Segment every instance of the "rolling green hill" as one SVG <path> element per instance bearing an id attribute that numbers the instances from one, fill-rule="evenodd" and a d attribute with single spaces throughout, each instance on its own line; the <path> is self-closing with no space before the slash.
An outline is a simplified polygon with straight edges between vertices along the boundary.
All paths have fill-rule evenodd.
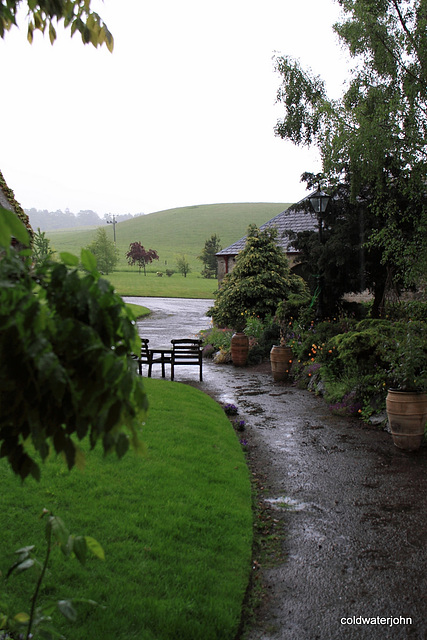
<path id="1" fill-rule="evenodd" d="M 203 264 L 197 259 L 204 246 L 205 241 L 214 234 L 220 237 L 222 248 L 226 247 L 245 235 L 249 224 L 254 223 L 259 226 L 287 208 L 290 204 L 282 203 L 248 203 L 236 204 L 221 204 L 201 205 L 165 210 L 121 222 L 116 224 L 116 238 L 120 261 L 117 268 L 135 270 L 127 265 L 125 255 L 131 242 L 139 241 L 147 248 L 155 249 L 161 258 L 153 264 L 153 270 L 176 269 L 176 255 L 185 254 L 193 271 L 200 272 Z M 86 246 L 92 241 L 96 228 L 73 229 L 49 231 L 46 234 L 56 252 L 67 251 L 78 255 L 82 247 Z M 106 225 L 107 234 L 113 239 L 113 225 Z"/>

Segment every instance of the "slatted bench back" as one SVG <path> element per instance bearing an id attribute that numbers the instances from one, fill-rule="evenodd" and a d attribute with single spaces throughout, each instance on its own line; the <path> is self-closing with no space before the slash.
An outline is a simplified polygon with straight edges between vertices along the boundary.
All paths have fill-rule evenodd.
<path id="1" fill-rule="evenodd" d="M 171 369 L 171 380 L 174 380 L 174 366 L 191 365 L 195 365 L 199 366 L 199 373 L 200 381 L 202 381 L 202 340 L 180 339 L 171 340 L 172 346 Z"/>
<path id="2" fill-rule="evenodd" d="M 149 341 L 148 339 L 141 339 L 141 349 L 139 359 L 138 357 L 139 374 L 142 375 L 142 364 L 146 364 L 150 365 L 151 363 L 151 358 L 148 345 Z M 151 370 L 150 373 L 151 375 Z"/>

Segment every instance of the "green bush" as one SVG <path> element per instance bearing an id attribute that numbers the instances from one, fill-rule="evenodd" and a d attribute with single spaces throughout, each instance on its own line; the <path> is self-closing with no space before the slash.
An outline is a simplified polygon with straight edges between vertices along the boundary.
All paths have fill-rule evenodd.
<path id="1" fill-rule="evenodd" d="M 259 316 L 251 315 L 246 314 L 246 325 L 244 330 L 245 334 L 256 339 L 256 340 L 260 340 L 264 332 L 266 324 L 269 324 L 269 320 L 271 321 L 271 317 L 267 321 L 263 321 Z"/>
<path id="2" fill-rule="evenodd" d="M 250 345 L 247 361 L 247 365 L 253 365 L 260 364 L 264 360 L 265 356 L 265 350 L 262 345 L 255 342 L 254 344 Z"/>
<path id="3" fill-rule="evenodd" d="M 388 303 L 386 306 L 387 319 L 400 320 L 424 321 L 427 317 L 427 303 L 420 300 L 413 300 L 409 301 L 401 301 L 394 303 Z"/>
<path id="4" fill-rule="evenodd" d="M 258 364 L 268 357 L 273 344 L 278 344 L 280 337 L 280 327 L 270 315 L 263 320 L 253 315 L 245 314 L 246 320 L 246 325 L 245 332 L 249 339 L 249 351 L 247 365 Z M 231 350 L 231 339 L 234 332 L 230 329 L 213 326 L 206 330 L 202 330 L 199 335 L 203 342 L 203 353 L 205 357 L 213 357 L 217 352 L 221 351 L 225 357 L 220 361 L 229 362 L 231 358 L 227 357 Z"/>
<path id="5" fill-rule="evenodd" d="M 334 336 L 347 333 L 357 322 L 350 318 L 340 318 L 316 323 L 312 321 L 305 328 L 299 320 L 295 320 L 292 325 L 291 338 L 290 342 L 295 355 L 299 360 L 307 360 L 316 355 L 318 360 L 324 349 L 324 345 Z"/>
<path id="6" fill-rule="evenodd" d="M 214 306 L 209 311 L 216 325 L 223 327 L 231 327 L 237 330 L 243 330 L 246 323 L 247 316 L 257 316 L 262 319 L 269 315 L 274 315 L 280 301 L 293 293 L 297 293 L 306 286 L 303 280 L 299 277 L 290 273 L 289 264 L 286 256 L 276 242 L 277 231 L 272 229 L 260 231 L 255 225 L 251 225 L 248 230 L 247 242 L 243 251 L 238 255 L 235 268 L 225 277 L 217 294 Z"/>
<path id="7" fill-rule="evenodd" d="M 203 343 L 203 347 L 213 346 L 215 351 L 219 351 L 221 348 L 225 351 L 229 351 L 231 347 L 231 338 L 234 332 L 230 329 L 222 329 L 214 326 L 209 328 L 210 329 L 200 331 L 199 336 Z"/>
<path id="8" fill-rule="evenodd" d="M 427 326 L 425 322 L 410 322 L 367 319 L 357 322 L 353 319 L 343 318 L 333 322 L 310 323 L 306 329 L 295 323 L 295 339 L 293 349 L 297 357 L 293 370 L 293 375 L 299 386 L 308 387 L 316 391 L 320 390 L 334 412 L 346 415 L 359 415 L 365 419 L 383 410 L 388 387 L 395 385 L 397 380 L 402 388 L 405 383 L 423 388 L 426 381 L 427 343 Z"/>
<path id="9" fill-rule="evenodd" d="M 248 364 L 258 364 L 268 357 L 272 347 L 275 344 L 279 344 L 280 340 L 280 326 L 272 316 L 268 315 L 264 320 L 256 316 L 247 316 L 245 331 L 250 340 L 249 345 Z"/>

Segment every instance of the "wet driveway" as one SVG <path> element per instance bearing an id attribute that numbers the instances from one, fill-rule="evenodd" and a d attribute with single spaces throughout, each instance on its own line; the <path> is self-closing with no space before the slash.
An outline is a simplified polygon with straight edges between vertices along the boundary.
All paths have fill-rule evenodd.
<path id="1" fill-rule="evenodd" d="M 244 638 L 251 640 L 423 639 L 427 637 L 427 448 L 408 454 L 395 448 L 388 433 L 364 425 L 356 419 L 346 419 L 331 415 L 321 399 L 288 384 L 274 382 L 267 367 L 241 369 L 205 361 L 203 383 L 197 383 L 197 369 L 186 367 L 177 370 L 176 380 L 193 384 L 222 402 L 233 402 L 239 407 L 239 417 L 247 421 L 243 437 L 247 440 L 250 464 L 263 487 L 262 498 L 271 510 L 276 528 L 281 532 L 283 556 L 270 567 L 256 569 L 265 593 L 255 624 Z M 204 314 L 211 301 L 147 299 L 137 301 L 154 310 L 151 317 L 139 323 L 140 335 L 150 339 L 150 346 L 167 346 L 172 338 L 191 337 L 210 323 Z"/>

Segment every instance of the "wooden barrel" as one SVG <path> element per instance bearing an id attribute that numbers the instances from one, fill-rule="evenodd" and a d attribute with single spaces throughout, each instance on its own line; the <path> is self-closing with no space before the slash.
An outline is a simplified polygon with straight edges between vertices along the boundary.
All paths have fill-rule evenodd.
<path id="1" fill-rule="evenodd" d="M 287 380 L 293 359 L 292 351 L 290 347 L 277 346 L 273 346 L 270 352 L 270 360 L 273 377 L 275 381 L 282 381 Z"/>
<path id="2" fill-rule="evenodd" d="M 247 360 L 249 349 L 249 338 L 245 333 L 241 332 L 236 332 L 231 339 L 231 353 L 232 361 L 235 366 L 244 366 Z"/>
<path id="3" fill-rule="evenodd" d="M 393 390 L 389 389 L 386 401 L 386 406 L 389 424 L 394 444 L 399 448 L 411 451 L 417 450 L 421 444 L 427 420 L 427 396 L 425 393 Z"/>

